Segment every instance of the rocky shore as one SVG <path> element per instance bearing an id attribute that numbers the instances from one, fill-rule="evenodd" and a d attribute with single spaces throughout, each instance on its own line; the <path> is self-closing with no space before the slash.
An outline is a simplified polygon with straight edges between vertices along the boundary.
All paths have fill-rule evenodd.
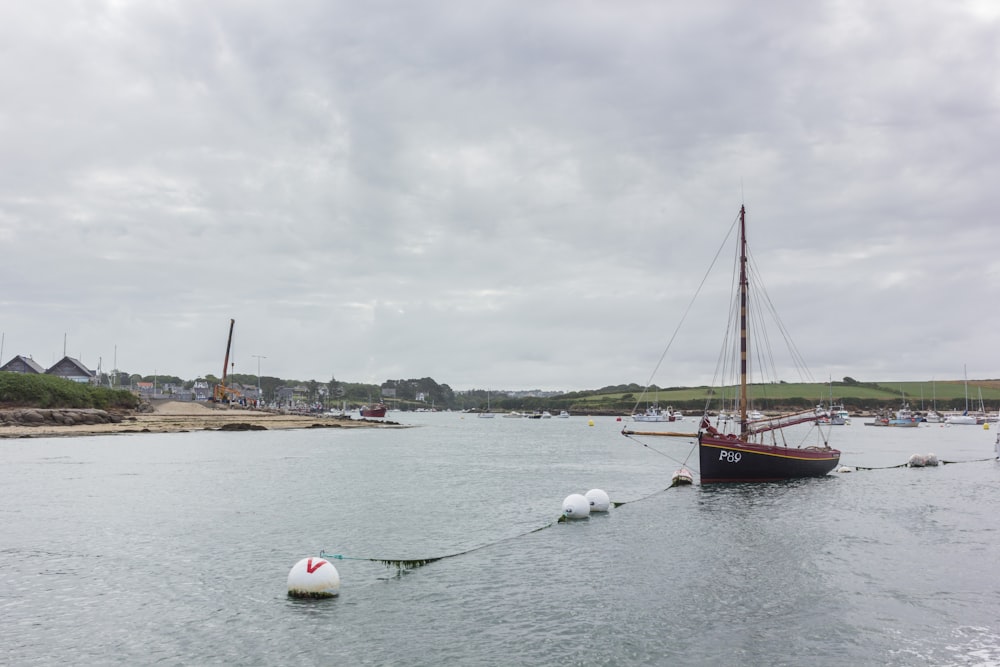
<path id="1" fill-rule="evenodd" d="M 102 410 L 92 409 L 57 409 L 23 408 L 10 410 L 0 410 L 0 423 L 5 426 L 42 426 L 47 425 L 72 426 L 119 423 L 123 422 L 122 417 Z"/>

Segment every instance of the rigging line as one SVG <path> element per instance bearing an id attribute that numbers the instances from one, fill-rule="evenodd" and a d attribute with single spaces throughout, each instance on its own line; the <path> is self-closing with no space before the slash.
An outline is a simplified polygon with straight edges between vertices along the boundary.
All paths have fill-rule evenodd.
<path id="1" fill-rule="evenodd" d="M 731 294 L 729 302 L 728 319 L 711 385 L 712 388 L 718 387 L 723 392 L 720 401 L 720 410 L 727 410 L 725 395 L 726 384 L 725 379 L 731 377 L 732 369 L 736 369 L 738 350 L 734 343 L 735 334 L 739 311 L 739 300 L 735 281 L 739 259 L 738 253 L 734 261 L 732 277 L 730 281 L 730 288 Z M 707 394 L 702 416 L 707 415 L 711 405 L 716 399 L 713 390 Z"/>
<path id="2" fill-rule="evenodd" d="M 755 292 L 760 294 L 762 298 L 757 300 L 762 302 L 784 340 L 791 354 L 793 363 L 801 376 L 808 382 L 813 382 L 813 376 L 786 326 L 784 324 L 765 286 L 758 270 L 756 261 L 748 249 L 748 257 L 753 267 L 752 275 L 755 286 Z"/>
<path id="3" fill-rule="evenodd" d="M 674 331 L 649 377 L 643 390 L 632 411 L 635 412 L 639 404 L 647 393 L 653 379 L 656 375 L 676 337 L 681 327 L 685 321 L 714 267 L 718 259 L 733 233 L 739 218 L 737 216 L 719 247 L 695 292 L 684 311 Z"/>
<path id="4" fill-rule="evenodd" d="M 659 455 L 683 466 L 688 466 L 687 462 L 694 450 L 694 446 L 689 452 L 687 457 L 683 461 L 679 460 L 672 456 L 661 451 L 638 439 L 623 430 L 622 434 L 628 439 L 642 446 Z"/>
<path id="5" fill-rule="evenodd" d="M 646 496 L 629 501 L 613 502 L 612 505 L 615 508 L 621 507 L 622 505 L 634 503 L 646 500 L 678 486 L 680 485 L 676 483 L 672 483 L 671 486 L 664 489 L 658 490 Z"/>

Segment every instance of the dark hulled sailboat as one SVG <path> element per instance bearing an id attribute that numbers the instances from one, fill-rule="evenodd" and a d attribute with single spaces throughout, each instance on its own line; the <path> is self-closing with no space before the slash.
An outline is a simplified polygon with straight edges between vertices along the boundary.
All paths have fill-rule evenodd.
<path id="1" fill-rule="evenodd" d="M 751 303 L 745 207 L 741 207 L 739 215 L 738 244 L 739 255 L 738 280 L 739 337 L 733 341 L 738 342 L 739 368 L 738 403 L 733 422 L 729 422 L 736 432 L 726 432 L 726 426 L 720 424 L 721 430 L 712 425 L 706 410 L 697 433 L 658 432 L 622 430 L 625 435 L 671 436 L 697 439 L 701 483 L 767 482 L 826 475 L 839 464 L 840 452 L 829 447 L 825 440 L 814 446 L 789 446 L 781 435 L 782 429 L 799 424 L 816 423 L 819 415 L 812 409 L 773 417 L 749 419 L 748 381 L 749 317 Z"/>

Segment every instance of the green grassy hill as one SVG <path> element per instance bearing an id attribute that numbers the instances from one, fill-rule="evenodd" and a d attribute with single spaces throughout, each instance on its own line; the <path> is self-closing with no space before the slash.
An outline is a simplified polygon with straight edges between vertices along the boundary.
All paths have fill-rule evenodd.
<path id="1" fill-rule="evenodd" d="M 882 407 L 899 406 L 905 399 L 913 409 L 930 409 L 934 404 L 940 411 L 965 409 L 965 384 L 961 381 L 938 382 L 834 383 L 786 383 L 750 385 L 749 394 L 753 406 L 760 410 L 810 407 L 819 403 L 829 403 L 832 395 L 833 402 L 844 404 L 850 410 L 872 410 Z M 560 408 L 578 412 L 619 411 L 629 412 L 638 400 L 643 405 L 658 402 L 662 407 L 667 405 L 686 410 L 702 410 L 711 400 L 710 409 L 718 410 L 724 396 L 728 405 L 733 405 L 736 388 L 691 387 L 650 390 L 643 395 L 641 390 L 601 392 L 576 392 L 553 400 Z M 985 408 L 992 413 L 1000 409 L 1000 380 L 975 380 L 968 384 L 970 410 L 979 408 L 981 394 Z"/>

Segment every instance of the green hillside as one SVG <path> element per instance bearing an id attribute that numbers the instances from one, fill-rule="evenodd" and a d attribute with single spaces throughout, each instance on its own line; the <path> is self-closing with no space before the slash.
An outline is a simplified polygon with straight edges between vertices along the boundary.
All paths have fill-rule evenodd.
<path id="1" fill-rule="evenodd" d="M 965 408 L 965 384 L 961 381 L 933 382 L 907 382 L 865 383 L 853 381 L 831 383 L 783 383 L 750 385 L 749 392 L 751 403 L 758 409 L 799 408 L 832 401 L 843 404 L 850 410 L 868 410 L 886 406 L 899 406 L 904 399 L 914 409 L 935 407 L 939 410 L 960 410 Z M 710 409 L 720 409 L 724 397 L 726 405 L 733 405 L 736 387 L 716 388 L 702 387 L 649 389 L 644 395 L 641 387 L 633 385 L 624 390 L 616 388 L 594 392 L 578 392 L 553 399 L 566 409 L 574 409 L 579 412 L 614 410 L 630 411 L 637 401 L 642 405 L 657 402 L 661 405 L 687 410 L 702 410 L 708 403 Z M 1000 407 L 1000 380 L 976 380 L 968 383 L 970 409 L 978 409 L 981 397 L 987 411 L 996 412 Z"/>

